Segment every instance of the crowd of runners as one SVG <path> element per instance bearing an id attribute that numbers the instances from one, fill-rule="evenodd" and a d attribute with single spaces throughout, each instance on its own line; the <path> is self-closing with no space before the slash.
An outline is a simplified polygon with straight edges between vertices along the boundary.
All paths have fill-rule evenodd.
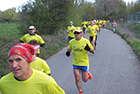
<path id="1" fill-rule="evenodd" d="M 57 84 L 53 77 L 51 77 L 51 69 L 48 65 L 46 61 L 40 58 L 40 47 L 43 47 L 45 44 L 45 42 L 40 35 L 37 34 L 37 30 L 34 26 L 30 26 L 29 28 L 29 32 L 23 36 L 17 44 L 11 48 L 8 54 L 8 61 L 10 66 L 11 72 L 0 79 L 0 92 L 3 94 L 20 94 L 22 91 L 25 94 L 65 94 L 65 91 L 59 86 Z M 97 37 L 101 32 L 101 28 L 104 29 L 106 24 L 106 20 L 95 20 L 87 21 L 83 20 L 83 21 L 79 27 L 75 27 L 72 21 L 69 22 L 69 25 L 67 29 L 68 37 L 68 41 L 69 43 L 68 48 L 65 55 L 69 57 L 73 52 L 73 68 L 75 79 L 76 85 L 80 94 L 83 94 L 82 85 L 81 79 L 85 82 L 92 79 L 92 75 L 89 70 L 89 65 L 88 52 L 94 54 L 94 50 L 96 50 L 97 41 Z M 87 36 L 87 33 L 89 33 L 89 36 Z M 112 25 L 115 26 L 115 24 Z"/>
<path id="2" fill-rule="evenodd" d="M 76 27 L 74 26 L 72 21 L 69 22 L 69 25 L 67 29 L 69 45 L 68 44 L 68 48 L 66 52 L 66 56 L 68 56 L 69 57 L 72 53 L 73 50 L 73 70 L 75 78 L 75 82 L 79 92 L 79 94 L 83 94 L 81 78 L 84 81 L 82 82 L 87 82 L 87 81 L 92 79 L 92 75 L 89 71 L 89 63 L 88 52 L 93 53 L 94 55 L 94 50 L 96 50 L 97 40 L 97 35 L 101 33 L 101 28 L 104 29 L 107 21 L 104 19 L 102 20 L 95 20 L 87 21 L 83 20 L 83 22 L 82 22 L 80 27 Z M 88 35 L 85 33 L 89 33 L 89 36 L 85 36 Z"/>

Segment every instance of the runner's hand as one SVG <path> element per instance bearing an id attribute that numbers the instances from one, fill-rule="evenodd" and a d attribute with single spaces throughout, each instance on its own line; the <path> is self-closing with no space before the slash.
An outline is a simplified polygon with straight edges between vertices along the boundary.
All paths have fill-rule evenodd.
<path id="1" fill-rule="evenodd" d="M 66 56 L 70 57 L 68 56 L 70 56 L 70 52 L 68 50 L 66 53 Z"/>
<path id="2" fill-rule="evenodd" d="M 90 47 L 87 45 L 89 44 L 87 44 L 84 49 L 88 51 L 90 51 Z"/>

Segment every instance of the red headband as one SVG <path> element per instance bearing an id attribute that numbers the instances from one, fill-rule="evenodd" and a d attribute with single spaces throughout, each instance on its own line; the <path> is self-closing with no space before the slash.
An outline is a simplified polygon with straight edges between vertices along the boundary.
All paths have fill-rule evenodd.
<path id="1" fill-rule="evenodd" d="M 18 44 L 17 44 L 13 47 L 11 48 L 8 54 L 8 58 L 12 55 L 19 55 L 23 57 L 23 58 L 27 60 L 27 62 L 31 63 L 32 61 L 32 55 L 35 55 L 40 47 L 40 45 L 33 45 L 33 46 L 27 43 L 20 43 Z"/>

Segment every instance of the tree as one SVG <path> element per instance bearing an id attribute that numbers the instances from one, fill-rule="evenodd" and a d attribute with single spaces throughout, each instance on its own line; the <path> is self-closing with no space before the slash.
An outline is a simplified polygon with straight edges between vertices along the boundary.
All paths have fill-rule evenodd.
<path id="1" fill-rule="evenodd" d="M 7 23 L 11 22 L 15 22 L 19 20 L 18 18 L 18 14 L 16 12 L 16 8 L 11 8 L 13 9 L 8 9 L 2 12 L 0 12 L 1 16 L 0 14 L 1 21 L 5 22 L 9 22 Z"/>
<path id="2" fill-rule="evenodd" d="M 127 14 L 127 12 L 126 8 L 127 10 L 126 3 L 122 1 L 120 4 L 119 9 L 119 14 L 123 14 L 121 15 Z"/>
<path id="3" fill-rule="evenodd" d="M 140 11 L 140 0 L 137 0 L 134 4 L 133 0 L 131 3 L 128 3 L 127 8 L 127 13 L 129 14 L 133 14 L 139 11 Z"/>
<path id="4" fill-rule="evenodd" d="M 84 5 L 85 9 L 85 14 L 83 16 L 84 19 L 87 20 L 93 20 L 96 16 L 96 12 L 94 6 L 93 7 L 92 3 L 87 3 Z"/>
<path id="5" fill-rule="evenodd" d="M 35 2 L 30 1 L 25 5 L 22 6 L 21 10 L 22 10 L 20 14 L 21 14 L 21 23 L 22 23 L 20 27 L 19 25 L 19 28 L 23 28 L 22 26 L 24 26 L 29 27 L 27 26 L 32 25 L 36 26 L 40 33 L 44 34 L 48 33 L 46 34 L 52 34 L 57 30 L 59 30 L 62 26 L 66 26 L 66 22 L 65 22 L 67 19 L 69 12 L 69 6 L 73 4 L 72 0 L 58 0 L 60 1 L 56 0 L 35 0 Z"/>
<path id="6" fill-rule="evenodd" d="M 107 16 L 116 15 L 119 13 L 119 8 L 122 1 L 123 0 L 98 0 L 95 5 L 95 7 L 97 14 L 97 18 L 106 18 Z"/>

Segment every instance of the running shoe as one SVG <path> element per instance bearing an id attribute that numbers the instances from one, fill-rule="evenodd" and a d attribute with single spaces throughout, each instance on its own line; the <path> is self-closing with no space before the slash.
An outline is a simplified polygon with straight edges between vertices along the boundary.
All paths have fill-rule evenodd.
<path id="1" fill-rule="evenodd" d="M 83 92 L 79 92 L 79 94 L 83 94 Z"/>
<path id="2" fill-rule="evenodd" d="M 92 79 L 92 75 L 88 70 L 88 74 L 90 81 Z"/>

